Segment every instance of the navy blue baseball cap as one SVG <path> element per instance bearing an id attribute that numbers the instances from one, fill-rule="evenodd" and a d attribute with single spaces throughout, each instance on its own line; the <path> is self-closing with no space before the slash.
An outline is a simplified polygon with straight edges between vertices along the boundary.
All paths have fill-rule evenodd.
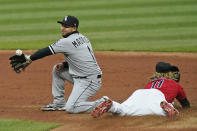
<path id="1" fill-rule="evenodd" d="M 170 63 L 162 62 L 158 62 L 156 65 L 156 72 L 161 73 L 166 73 L 170 71 L 172 67 Z"/>
<path id="2" fill-rule="evenodd" d="M 64 26 L 73 27 L 77 27 L 77 29 L 79 25 L 79 21 L 76 17 L 68 15 L 67 17 L 66 15 L 62 21 L 57 21 L 57 23 L 62 24 Z"/>

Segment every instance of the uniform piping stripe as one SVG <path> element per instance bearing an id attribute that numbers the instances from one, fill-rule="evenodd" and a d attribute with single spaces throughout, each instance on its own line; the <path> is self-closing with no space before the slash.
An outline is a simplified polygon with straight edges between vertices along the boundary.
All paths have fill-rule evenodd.
<path id="1" fill-rule="evenodd" d="M 83 93 L 89 88 L 92 83 L 92 80 L 91 82 L 87 87 L 81 94 L 77 99 L 74 104 L 74 107 L 73 112 L 76 107 L 81 107 L 79 106 L 75 106 L 76 103 Z M 89 106 L 91 106 L 90 104 Z M 87 104 L 87 106 L 88 106 L 88 105 Z"/>
<path id="2" fill-rule="evenodd" d="M 56 54 L 51 45 L 50 44 L 49 48 L 53 54 Z"/>

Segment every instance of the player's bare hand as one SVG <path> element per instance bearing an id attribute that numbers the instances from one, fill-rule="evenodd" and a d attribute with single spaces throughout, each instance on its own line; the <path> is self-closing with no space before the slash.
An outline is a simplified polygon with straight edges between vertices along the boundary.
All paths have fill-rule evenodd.
<path id="1" fill-rule="evenodd" d="M 58 72 L 62 71 L 64 67 L 63 63 L 58 63 L 56 66 L 56 72 Z"/>

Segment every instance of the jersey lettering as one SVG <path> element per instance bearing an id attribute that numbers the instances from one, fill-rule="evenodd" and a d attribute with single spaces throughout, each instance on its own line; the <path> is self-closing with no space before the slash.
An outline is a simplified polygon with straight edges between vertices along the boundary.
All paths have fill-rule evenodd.
<path id="1" fill-rule="evenodd" d="M 156 81 L 153 83 L 151 88 L 161 88 L 163 83 L 164 83 L 164 80 L 160 80 L 162 81 Z"/>
<path id="2" fill-rule="evenodd" d="M 74 41 L 72 43 L 75 47 L 76 48 L 81 45 L 85 43 L 89 43 L 89 40 L 85 37 L 80 37 L 78 38 Z"/>

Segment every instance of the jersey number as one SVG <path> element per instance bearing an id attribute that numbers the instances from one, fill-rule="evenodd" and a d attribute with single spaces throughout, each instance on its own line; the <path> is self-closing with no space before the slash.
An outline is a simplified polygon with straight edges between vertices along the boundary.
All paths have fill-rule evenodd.
<path id="1" fill-rule="evenodd" d="M 153 83 L 151 88 L 161 88 L 161 87 L 164 82 L 164 80 L 160 80 L 162 81 L 156 81 Z"/>

